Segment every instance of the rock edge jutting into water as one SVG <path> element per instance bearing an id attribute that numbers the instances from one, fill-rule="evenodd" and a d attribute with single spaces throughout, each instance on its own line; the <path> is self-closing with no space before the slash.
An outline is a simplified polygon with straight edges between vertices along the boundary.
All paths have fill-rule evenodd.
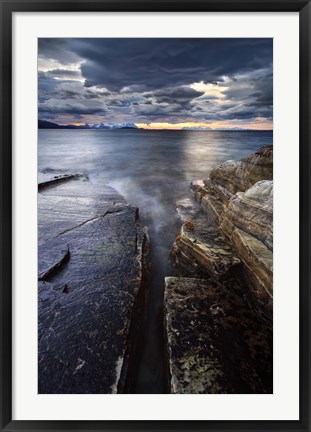
<path id="1" fill-rule="evenodd" d="M 191 187 L 198 205 L 190 199 L 177 202 L 177 209 L 184 222 L 174 244 L 172 252 L 180 278 L 165 278 L 165 302 L 168 349 L 170 361 L 171 389 L 172 393 L 272 393 L 272 355 L 273 247 L 273 146 L 266 146 L 241 161 L 223 163 L 212 170 L 208 179 L 192 182 Z M 230 371 L 235 370 L 234 377 Z"/>
<path id="2" fill-rule="evenodd" d="M 128 204 L 120 194 L 110 187 L 103 187 L 99 194 L 91 183 L 80 176 L 73 175 L 62 177 L 62 181 L 40 187 L 38 196 L 39 240 L 38 310 L 39 314 L 39 393 L 115 393 L 128 391 L 127 385 L 132 368 L 130 359 L 137 344 L 133 330 L 134 322 L 139 321 L 145 299 L 145 281 L 148 276 L 149 260 L 149 242 L 147 229 L 141 226 L 138 214 L 138 209 Z"/>

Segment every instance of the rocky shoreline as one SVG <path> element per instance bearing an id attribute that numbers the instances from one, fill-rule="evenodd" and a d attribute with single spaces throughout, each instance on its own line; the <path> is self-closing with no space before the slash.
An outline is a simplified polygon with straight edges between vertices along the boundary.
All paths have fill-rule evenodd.
<path id="1" fill-rule="evenodd" d="M 213 168 L 208 179 L 192 182 L 188 196 L 177 203 L 177 209 L 182 225 L 173 245 L 171 254 L 175 265 L 175 275 L 165 277 L 164 304 L 164 319 L 169 375 L 168 387 L 171 393 L 272 393 L 272 336 L 273 282 L 272 258 L 273 248 L 273 147 L 267 146 L 241 161 L 227 162 Z M 128 204 L 120 194 L 110 187 L 102 187 L 100 193 L 83 173 L 42 173 L 38 186 L 38 217 L 39 239 L 38 249 L 39 393 L 130 393 L 135 386 L 136 370 L 142 346 L 141 330 L 144 322 L 151 268 L 149 231 L 140 222 L 138 209 Z"/>
<path id="2" fill-rule="evenodd" d="M 167 277 L 165 281 L 165 319 L 172 393 L 269 393 L 273 391 L 272 349 L 273 271 L 272 267 L 273 235 L 273 146 L 266 146 L 241 161 L 221 164 L 212 170 L 208 179 L 196 181 L 191 184 L 194 199 L 188 198 L 177 203 L 177 211 L 184 222 L 172 249 L 172 254 L 179 277 Z"/>
<path id="3" fill-rule="evenodd" d="M 102 188 L 100 195 L 88 180 L 80 175 L 67 175 L 47 180 L 45 185 L 40 185 L 38 197 L 39 240 L 38 285 L 39 350 L 38 393 L 120 393 L 128 391 L 128 374 L 133 372 L 132 359 L 135 355 L 137 342 L 133 328 L 137 330 L 137 323 L 142 322 L 149 268 L 149 239 L 147 229 L 140 224 L 138 209 L 128 204 L 120 194 L 110 187 Z"/>

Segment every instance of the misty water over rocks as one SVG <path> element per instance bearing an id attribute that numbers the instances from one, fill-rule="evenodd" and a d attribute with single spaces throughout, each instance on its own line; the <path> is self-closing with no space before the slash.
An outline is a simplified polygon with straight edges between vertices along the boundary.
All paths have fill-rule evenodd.
<path id="1" fill-rule="evenodd" d="M 181 223 L 176 212 L 176 201 L 190 196 L 189 185 L 191 181 L 208 177 L 210 171 L 215 165 L 230 159 L 241 159 L 261 146 L 272 143 L 272 132 L 261 131 L 188 131 L 100 130 L 68 130 L 39 130 L 38 167 L 39 173 L 70 172 L 86 174 L 99 191 L 103 185 L 110 185 L 123 195 L 128 202 L 139 207 L 141 220 L 148 226 L 151 240 L 152 275 L 143 337 L 144 347 L 136 381 L 135 393 L 166 393 L 166 367 L 164 345 L 162 303 L 165 276 L 175 274 L 169 258 L 169 253 Z"/>

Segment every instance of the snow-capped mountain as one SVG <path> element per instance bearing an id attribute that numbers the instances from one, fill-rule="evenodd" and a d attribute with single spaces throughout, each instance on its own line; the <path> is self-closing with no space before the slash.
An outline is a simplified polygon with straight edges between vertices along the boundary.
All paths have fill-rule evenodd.
<path id="1" fill-rule="evenodd" d="M 92 128 L 99 129 L 138 129 L 138 127 L 133 123 L 119 123 L 115 124 L 107 123 L 99 123 L 93 125 Z"/>
<path id="2" fill-rule="evenodd" d="M 188 130 L 197 131 L 212 130 L 212 128 L 208 127 L 192 126 L 194 127 L 183 127 L 182 130 Z"/>
<path id="3" fill-rule="evenodd" d="M 47 121 L 38 119 L 38 128 L 41 129 L 140 129 L 133 123 L 118 123 L 114 124 L 110 123 L 99 123 L 92 125 L 87 124 L 83 125 L 75 125 L 69 124 L 65 125 L 61 125 Z"/>

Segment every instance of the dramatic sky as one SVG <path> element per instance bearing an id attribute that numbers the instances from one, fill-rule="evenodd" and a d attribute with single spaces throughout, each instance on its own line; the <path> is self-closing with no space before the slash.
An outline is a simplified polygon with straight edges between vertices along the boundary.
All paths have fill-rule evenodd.
<path id="1" fill-rule="evenodd" d="M 271 129 L 273 108 L 273 39 L 54 39 L 41 39 L 39 41 L 38 75 L 39 85 L 39 119 L 46 120 L 62 124 L 83 124 L 132 122 L 141 126 L 156 128 L 177 128 L 194 125 L 214 128 L 223 127 L 240 127 L 258 129 Z"/>

